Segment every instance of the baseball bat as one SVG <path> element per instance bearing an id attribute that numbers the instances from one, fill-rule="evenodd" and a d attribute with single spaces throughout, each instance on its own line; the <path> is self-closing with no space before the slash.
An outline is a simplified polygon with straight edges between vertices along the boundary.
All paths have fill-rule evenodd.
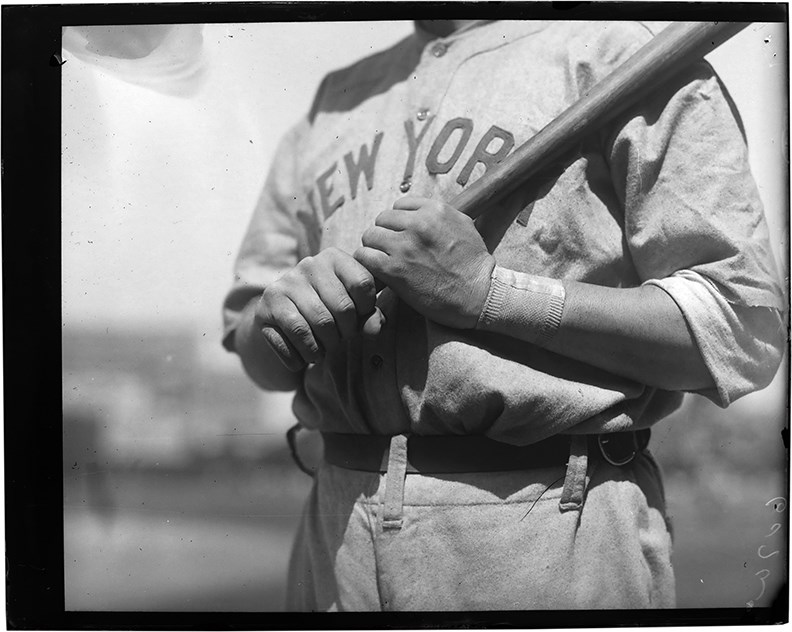
<path id="1" fill-rule="evenodd" d="M 451 206 L 475 219 L 485 213 L 489 218 L 503 208 L 494 203 L 512 193 L 529 179 L 540 175 L 543 169 L 558 162 L 583 139 L 614 119 L 639 100 L 690 65 L 699 61 L 707 54 L 748 26 L 747 22 L 679 22 L 668 26 L 578 100 L 527 141 L 518 147 L 501 162 L 473 182 L 450 202 Z M 265 327 L 262 331 L 265 337 L 287 367 L 297 371 L 303 364 L 301 358 L 279 330 L 273 327 Z M 499 221 L 509 221 L 514 218 L 498 218 Z"/>

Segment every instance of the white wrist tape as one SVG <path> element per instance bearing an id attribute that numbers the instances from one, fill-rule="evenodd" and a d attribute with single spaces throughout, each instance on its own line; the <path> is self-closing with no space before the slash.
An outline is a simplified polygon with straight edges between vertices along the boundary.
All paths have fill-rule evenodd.
<path id="1" fill-rule="evenodd" d="M 539 345 L 546 344 L 558 330 L 561 320 L 565 299 L 564 285 L 558 280 L 517 272 L 496 266 L 493 270 L 489 292 L 483 309 L 477 324 L 477 329 L 504 334 Z"/>

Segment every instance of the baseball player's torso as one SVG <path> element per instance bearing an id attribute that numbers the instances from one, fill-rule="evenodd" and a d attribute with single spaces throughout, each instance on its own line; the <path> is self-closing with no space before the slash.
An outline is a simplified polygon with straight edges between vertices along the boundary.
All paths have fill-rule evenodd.
<path id="1" fill-rule="evenodd" d="M 378 214 L 406 193 L 448 200 L 544 126 L 650 37 L 640 24 L 499 22 L 482 25 L 455 36 L 430 41 L 418 33 L 385 52 L 326 79 L 298 145 L 300 191 L 295 191 L 303 235 L 300 256 L 333 246 L 350 253 L 360 246 L 360 236 Z M 402 304 L 391 310 L 384 333 L 376 340 L 359 339 L 306 372 L 305 388 L 296 396 L 295 411 L 306 426 L 341 432 L 489 433 L 496 438 L 521 443 L 544 438 L 524 430 L 531 425 L 526 413 L 544 418 L 543 434 L 552 434 L 599 415 L 605 423 L 635 424 L 653 397 L 658 410 L 677 406 L 678 396 L 662 393 L 665 405 L 657 405 L 657 392 L 513 340 L 493 340 L 428 324 Z M 494 251 L 498 264 L 518 271 L 617 287 L 640 284 L 625 244 L 622 210 L 605 159 L 606 132 L 581 144 L 578 159 L 544 183 L 529 184 L 510 200 L 519 212 Z"/>

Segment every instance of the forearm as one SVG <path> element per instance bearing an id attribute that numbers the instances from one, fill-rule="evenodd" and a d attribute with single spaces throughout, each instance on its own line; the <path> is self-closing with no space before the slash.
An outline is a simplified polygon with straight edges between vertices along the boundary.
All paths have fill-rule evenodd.
<path id="1" fill-rule="evenodd" d="M 554 352 L 651 386 L 669 390 L 697 390 L 713 386 L 713 381 L 683 316 L 673 299 L 660 288 L 649 286 L 622 289 L 605 287 L 577 282 L 563 282 L 564 297 L 560 320 L 550 312 L 559 311 L 559 298 L 548 300 L 548 294 L 508 288 L 503 304 L 494 309 L 488 304 L 479 327 L 517 338 L 537 343 Z M 536 303 L 547 303 L 549 311 L 542 315 L 537 313 Z M 526 324 L 525 314 L 538 319 L 548 316 L 549 320 Z M 551 335 L 543 334 L 543 330 L 554 329 Z M 547 291 L 552 291 L 552 284 L 560 288 L 557 282 L 552 282 Z"/>
<path id="2" fill-rule="evenodd" d="M 286 367 L 263 336 L 261 329 L 256 323 L 255 309 L 258 297 L 251 300 L 242 312 L 240 321 L 234 333 L 234 343 L 236 351 L 248 376 L 262 389 L 276 391 L 291 391 L 297 388 L 302 378 L 302 372 L 293 372 Z"/>
<path id="3" fill-rule="evenodd" d="M 661 289 L 652 286 L 618 289 L 573 282 L 565 284 L 566 303 L 558 333 L 545 345 L 549 350 L 574 358 L 648 385 L 669 390 L 697 390 L 712 387 L 714 383 L 682 314 L 673 299 Z"/>

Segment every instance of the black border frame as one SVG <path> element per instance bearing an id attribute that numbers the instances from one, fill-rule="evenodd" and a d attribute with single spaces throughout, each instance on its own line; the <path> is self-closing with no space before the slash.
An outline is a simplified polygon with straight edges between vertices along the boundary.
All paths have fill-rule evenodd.
<path id="1" fill-rule="evenodd" d="M 634 611 L 338 614 L 206 613 L 66 612 L 64 606 L 62 494 L 60 240 L 61 28 L 68 25 L 164 23 L 198 23 L 432 18 L 452 11 L 456 17 L 482 18 L 603 19 L 756 21 L 788 23 L 788 6 L 781 3 L 594 2 L 358 3 L 353 2 L 271 3 L 212 3 L 65 5 L 8 5 L 2 7 L 2 216 L 5 407 L 6 589 L 7 625 L 9 629 L 157 629 L 166 630 L 285 629 L 533 628 L 775 624 L 788 621 L 788 590 L 785 585 L 775 604 L 768 608 Z"/>

